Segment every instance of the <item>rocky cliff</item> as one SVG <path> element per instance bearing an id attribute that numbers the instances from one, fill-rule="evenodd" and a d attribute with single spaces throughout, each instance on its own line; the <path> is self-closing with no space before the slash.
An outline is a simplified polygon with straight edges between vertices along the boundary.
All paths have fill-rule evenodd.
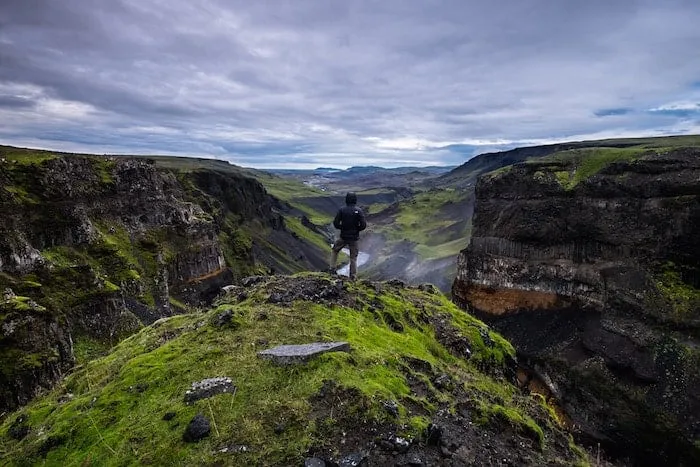
<path id="1" fill-rule="evenodd" d="M 234 170 L 163 170 L 147 159 L 112 158 L 13 152 L 0 153 L 0 289 L 7 291 L 0 305 L 0 412 L 26 402 L 42 388 L 48 387 L 68 368 L 104 350 L 149 323 L 192 306 L 206 305 L 223 286 L 252 273 L 267 273 L 272 269 L 290 271 L 322 267 L 312 248 L 284 227 L 283 205 L 267 194 L 260 182 Z"/>
<path id="2" fill-rule="evenodd" d="M 558 399 L 581 439 L 601 443 L 611 454 L 640 464 L 695 465 L 700 461 L 700 207 L 700 149 L 653 150 L 600 148 L 566 151 L 531 163 L 520 163 L 480 177 L 477 185 L 473 235 L 469 247 L 460 254 L 452 295 L 458 304 L 481 315 L 513 341 L 530 370 L 530 374 L 547 388 L 547 395 Z"/>

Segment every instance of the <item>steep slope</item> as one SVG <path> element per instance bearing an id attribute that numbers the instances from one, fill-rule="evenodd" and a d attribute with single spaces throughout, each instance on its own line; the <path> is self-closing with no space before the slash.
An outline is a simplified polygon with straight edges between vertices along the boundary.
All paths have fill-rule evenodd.
<path id="1" fill-rule="evenodd" d="M 700 149 L 599 148 L 561 152 L 529 163 L 522 163 L 481 177 L 477 185 L 473 236 L 469 247 L 460 254 L 458 275 L 453 286 L 453 297 L 459 304 L 478 314 L 510 338 L 532 368 L 534 376 L 546 382 L 550 394 L 560 399 L 582 439 L 602 443 L 610 453 L 643 465 L 697 465 L 700 460 L 700 210 Z"/>
<path id="2" fill-rule="evenodd" d="M 162 465 L 301 465 L 305 458 L 316 458 L 316 465 L 436 465 L 585 465 L 585 455 L 572 444 L 540 397 L 527 396 L 511 383 L 513 369 L 512 346 L 482 323 L 459 310 L 431 287 L 406 288 L 400 283 L 347 282 L 322 274 L 305 274 L 292 277 L 251 277 L 219 299 L 211 311 L 162 319 L 119 344 L 108 356 L 81 366 L 50 393 L 8 417 L 0 427 L 2 464 L 95 465 L 153 464 Z M 255 353 L 279 344 L 300 344 L 317 341 L 346 341 L 350 352 L 326 353 L 304 364 L 281 366 L 260 359 Z M 226 387 L 220 395 L 212 390 L 198 398 L 187 393 L 193 382 L 215 377 Z M 199 437 L 188 426 L 198 413 Z"/>
<path id="3" fill-rule="evenodd" d="M 0 155 L 0 287 L 6 291 L 0 304 L 0 412 L 27 402 L 39 389 L 48 387 L 70 366 L 106 349 L 156 319 L 209 302 L 222 286 L 252 273 L 276 271 L 290 272 L 323 267 L 321 249 L 286 227 L 284 206 L 268 195 L 260 182 L 235 171 L 193 170 L 184 171 L 162 170 L 146 159 L 114 158 L 58 154 L 4 147 Z"/>

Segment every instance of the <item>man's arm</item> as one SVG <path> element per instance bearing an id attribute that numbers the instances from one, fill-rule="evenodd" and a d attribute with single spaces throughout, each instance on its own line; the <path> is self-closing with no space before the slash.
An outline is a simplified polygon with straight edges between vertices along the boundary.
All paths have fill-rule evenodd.
<path id="1" fill-rule="evenodd" d="M 338 210 L 338 211 L 333 221 L 333 224 L 336 229 L 341 229 L 341 210 Z"/>
<path id="2" fill-rule="evenodd" d="M 358 231 L 362 231 L 365 230 L 366 226 L 366 222 L 364 214 L 362 210 L 358 208 L 358 221 L 357 225 Z"/>

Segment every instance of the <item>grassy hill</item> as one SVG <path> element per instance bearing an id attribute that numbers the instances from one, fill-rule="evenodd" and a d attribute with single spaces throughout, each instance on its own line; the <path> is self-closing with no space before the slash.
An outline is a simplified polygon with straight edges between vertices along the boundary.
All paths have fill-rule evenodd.
<path id="1" fill-rule="evenodd" d="M 528 395 L 513 385 L 514 350 L 506 340 L 455 306 L 431 287 L 405 287 L 400 283 L 345 282 L 323 274 L 251 278 L 244 286 L 231 289 L 207 312 L 164 318 L 117 345 L 107 356 L 79 366 L 54 389 L 15 413 L 5 415 L 0 430 L 0 465 L 116 465 L 139 464 L 176 465 L 300 465 L 307 456 L 336 461 L 354 453 L 365 457 L 375 466 L 418 458 L 427 465 L 436 465 L 451 457 L 456 462 L 484 465 L 495 461 L 527 464 L 587 465 L 587 458 L 563 430 L 554 412 L 540 397 Z M 318 341 L 347 341 L 351 351 L 325 354 L 305 364 L 281 366 L 259 359 L 256 352 L 280 344 L 298 344 Z M 193 382 L 212 377 L 231 377 L 235 390 L 188 403 L 184 395 Z M 185 442 L 182 437 L 191 419 L 199 413 L 210 421 L 209 435 L 198 442 Z"/>

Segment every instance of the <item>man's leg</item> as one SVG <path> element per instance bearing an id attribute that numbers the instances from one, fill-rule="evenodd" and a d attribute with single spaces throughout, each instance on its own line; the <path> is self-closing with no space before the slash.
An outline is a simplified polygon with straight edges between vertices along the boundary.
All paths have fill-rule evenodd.
<path id="1" fill-rule="evenodd" d="M 349 246 L 350 252 L 350 260 L 349 275 L 351 279 L 355 279 L 357 274 L 357 258 L 359 253 L 358 242 L 356 241 L 347 242 Z"/>
<path id="2" fill-rule="evenodd" d="M 330 262 L 330 270 L 334 272 L 336 267 L 337 261 L 337 257 L 339 253 L 345 245 L 345 240 L 338 238 L 335 242 L 332 248 Z"/>

